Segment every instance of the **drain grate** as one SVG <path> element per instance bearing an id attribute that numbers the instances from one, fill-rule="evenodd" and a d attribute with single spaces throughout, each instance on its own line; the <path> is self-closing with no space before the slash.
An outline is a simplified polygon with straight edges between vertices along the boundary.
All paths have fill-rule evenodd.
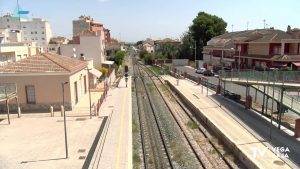
<path id="1" fill-rule="evenodd" d="M 79 156 L 79 160 L 83 160 L 86 159 L 86 156 Z"/>
<path id="2" fill-rule="evenodd" d="M 285 164 L 283 161 L 275 160 L 273 163 L 280 166 L 286 165 Z"/>
<path id="3" fill-rule="evenodd" d="M 85 121 L 87 119 L 85 118 L 76 118 L 76 121 Z"/>
<path id="4" fill-rule="evenodd" d="M 85 149 L 80 149 L 79 148 L 78 153 L 83 153 L 87 150 Z"/>

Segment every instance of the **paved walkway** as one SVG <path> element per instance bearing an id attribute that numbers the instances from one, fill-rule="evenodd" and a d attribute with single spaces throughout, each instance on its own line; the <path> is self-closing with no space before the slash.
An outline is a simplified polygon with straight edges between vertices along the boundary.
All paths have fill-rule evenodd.
<path id="1" fill-rule="evenodd" d="M 188 99 L 191 103 L 195 105 L 210 122 L 214 125 L 228 138 L 235 144 L 238 149 L 250 159 L 260 168 L 291 168 L 286 164 L 283 166 L 277 165 L 274 163 L 279 163 L 283 161 L 275 155 L 271 150 L 266 148 L 266 147 L 262 142 L 267 140 L 262 140 L 256 137 L 252 134 L 249 131 L 244 125 L 222 108 L 218 102 L 214 102 L 212 98 L 214 92 L 209 90 L 208 97 L 206 97 L 206 88 L 204 88 L 203 94 L 200 86 L 187 80 L 179 80 L 179 86 L 176 85 L 176 79 L 169 76 L 163 76 L 167 80 Z M 245 113 L 245 110 L 238 106 L 231 103 L 222 102 L 222 105 L 231 105 L 232 108 L 231 111 L 242 113 Z M 290 148 L 292 148 L 297 151 L 300 147 L 298 143 L 296 144 L 288 144 L 291 142 L 285 142 L 281 145 L 283 148 L 286 144 Z M 286 138 L 286 134 L 283 132 L 274 132 L 273 138 L 276 138 L 278 133 L 278 139 L 281 139 L 284 135 Z M 259 119 L 255 125 L 261 130 L 266 130 L 260 126 L 264 127 L 264 125 L 260 125 Z M 263 152 L 262 154 L 258 153 L 254 154 L 254 149 Z M 289 139 L 293 139 L 291 136 Z"/>
<path id="2" fill-rule="evenodd" d="M 131 85 L 130 80 L 126 89 L 124 79 L 122 79 L 119 88 L 110 89 L 107 98 L 100 109 L 100 113 L 98 117 L 93 116 L 91 120 L 87 114 L 83 115 L 81 113 L 67 112 L 67 129 L 69 158 L 65 159 L 65 148 L 63 120 L 60 116 L 60 112 L 56 112 L 54 117 L 50 117 L 50 113 L 23 114 L 21 118 L 17 118 L 15 114 L 11 116 L 12 120 L 11 125 L 7 125 L 7 120 L 0 121 L 0 169 L 57 169 L 62 168 L 66 169 L 95 168 L 99 168 L 108 169 L 112 168 L 121 169 L 132 168 L 132 160 L 131 110 Z M 89 107 L 87 96 L 79 104 L 83 107 Z M 97 98 L 99 93 L 92 93 L 92 99 Z"/>
<path id="3" fill-rule="evenodd" d="M 101 136 L 100 142 L 98 143 L 97 150 L 93 157 L 92 162 L 89 168 L 96 169 L 132 169 L 132 126 L 131 120 L 132 116 L 131 89 L 131 80 L 129 77 L 128 84 L 128 88 L 125 87 L 125 81 L 123 77 L 120 82 L 118 88 L 111 89 L 107 99 L 103 106 L 103 107 L 109 111 L 100 112 L 100 115 L 107 116 L 111 116 L 108 123 L 109 125 L 107 129 L 106 135 Z"/>

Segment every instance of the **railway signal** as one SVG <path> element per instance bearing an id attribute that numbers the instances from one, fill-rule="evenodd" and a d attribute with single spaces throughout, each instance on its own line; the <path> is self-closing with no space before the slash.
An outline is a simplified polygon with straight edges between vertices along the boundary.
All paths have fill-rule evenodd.
<path id="1" fill-rule="evenodd" d="M 128 67 L 129 66 L 125 65 L 125 78 L 126 86 L 127 88 L 128 76 Z"/>

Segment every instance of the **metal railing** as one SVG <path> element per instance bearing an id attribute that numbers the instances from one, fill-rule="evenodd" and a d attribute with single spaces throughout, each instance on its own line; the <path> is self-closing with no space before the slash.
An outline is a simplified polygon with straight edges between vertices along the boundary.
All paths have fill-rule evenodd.
<path id="1" fill-rule="evenodd" d="M 16 94 L 17 92 L 17 85 L 14 83 L 0 83 L 0 100 L 3 99 L 9 98 L 11 96 Z"/>
<path id="2" fill-rule="evenodd" d="M 253 70 L 227 71 L 221 70 L 220 73 L 220 78 L 230 80 L 232 81 L 237 80 L 242 81 L 240 80 L 248 81 L 263 82 L 274 83 L 272 82 L 279 83 L 299 83 L 300 81 L 300 71 L 259 71 Z"/>
<path id="3" fill-rule="evenodd" d="M 283 101 L 284 105 L 285 105 L 292 109 L 298 113 L 300 113 L 300 102 L 296 99 L 293 97 L 289 95 L 284 92 L 283 95 Z M 280 96 L 281 94 L 279 89 L 275 88 L 274 89 L 274 99 L 278 100 L 278 101 L 280 100 Z M 272 97 L 273 93 L 273 87 L 266 87 L 265 89 L 266 94 Z M 264 87 L 259 85 L 256 85 L 252 86 L 260 90 L 261 91 L 263 91 L 264 89 Z"/>

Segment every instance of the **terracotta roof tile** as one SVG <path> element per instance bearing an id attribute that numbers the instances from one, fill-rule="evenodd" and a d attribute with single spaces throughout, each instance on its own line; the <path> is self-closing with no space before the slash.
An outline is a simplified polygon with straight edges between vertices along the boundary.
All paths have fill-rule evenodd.
<path id="1" fill-rule="evenodd" d="M 51 53 L 45 53 L 38 55 L 29 57 L 15 62 L 10 63 L 4 66 L 0 67 L 0 73 L 39 73 L 60 72 L 65 73 L 69 72 L 71 73 L 83 69 L 87 66 L 87 63 L 83 61 L 64 56 L 59 55 Z"/>

